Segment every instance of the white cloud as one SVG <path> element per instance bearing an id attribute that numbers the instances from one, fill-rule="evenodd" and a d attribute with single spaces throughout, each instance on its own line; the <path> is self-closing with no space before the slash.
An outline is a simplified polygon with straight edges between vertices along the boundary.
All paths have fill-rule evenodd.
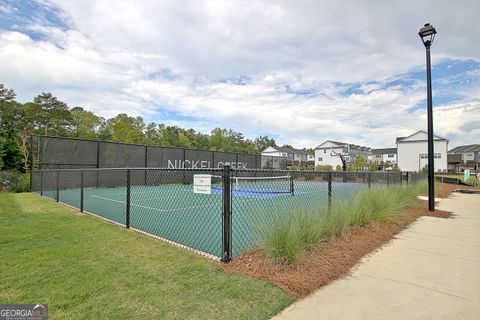
<path id="1" fill-rule="evenodd" d="M 426 127 L 425 112 L 415 107 L 425 99 L 424 83 L 385 88 L 381 83 L 403 78 L 399 75 L 416 68 L 424 68 L 424 49 L 416 33 L 422 24 L 430 18 L 439 31 L 432 50 L 434 63 L 445 58 L 468 58 L 480 60 L 479 29 L 475 15 L 479 6 L 476 1 L 464 1 L 460 4 L 444 1 L 407 3 L 403 1 L 343 2 L 289 2 L 275 3 L 253 2 L 96 2 L 52 1 L 50 5 L 61 9 L 60 14 L 71 28 L 66 30 L 34 20 L 26 29 L 47 35 L 44 40 L 33 40 L 21 32 L 0 31 L 0 77 L 17 92 L 20 100 L 29 100 L 42 91 L 51 91 L 72 106 L 82 105 L 108 118 L 120 112 L 143 116 L 150 120 L 158 119 L 160 110 L 200 119 L 198 121 L 166 120 L 166 123 L 189 126 L 205 132 L 216 126 L 232 128 L 250 137 L 261 131 L 280 136 L 278 141 L 304 147 L 316 146 L 324 139 L 344 140 L 375 147 L 393 147 L 396 136 L 406 135 Z M 478 88 L 457 89 L 464 97 L 463 101 L 435 107 L 436 127 L 440 135 L 448 135 L 460 142 L 480 140 L 479 127 L 471 126 L 472 112 L 480 113 Z M 353 82 L 360 82 L 358 93 L 346 95 L 342 92 Z M 231 79 L 243 79 L 244 85 L 238 85 Z"/>
<path id="2" fill-rule="evenodd" d="M 11 7 L 6 4 L 0 4 L 0 13 L 4 13 L 8 14 L 12 12 L 13 11 Z"/>

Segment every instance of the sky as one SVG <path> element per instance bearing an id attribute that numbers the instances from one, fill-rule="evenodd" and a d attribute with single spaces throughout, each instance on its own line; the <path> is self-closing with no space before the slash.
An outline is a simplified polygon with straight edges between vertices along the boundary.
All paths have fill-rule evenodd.
<path id="1" fill-rule="evenodd" d="M 431 48 L 434 116 L 434 133 L 449 140 L 449 149 L 464 144 L 480 143 L 480 28 L 478 21 L 479 0 L 439 1 L 230 1 L 49 1 L 0 1 L 0 82 L 15 90 L 19 102 L 28 102 L 42 92 L 50 92 L 71 107 L 80 106 L 107 118 L 124 113 L 151 121 L 184 127 L 207 133 L 217 126 L 241 132 L 249 139 L 263 134 L 275 138 L 278 144 L 290 144 L 299 148 L 316 147 L 327 139 L 378 148 L 395 147 L 395 139 L 427 128 L 426 112 L 425 49 L 417 32 L 426 22 L 432 23 L 438 32 Z"/>

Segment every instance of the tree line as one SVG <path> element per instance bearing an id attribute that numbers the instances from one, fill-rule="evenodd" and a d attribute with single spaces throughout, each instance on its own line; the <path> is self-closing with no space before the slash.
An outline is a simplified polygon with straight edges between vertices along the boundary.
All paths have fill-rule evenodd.
<path id="1" fill-rule="evenodd" d="M 242 133 L 223 128 L 215 128 L 208 134 L 201 133 L 193 129 L 187 129 L 176 126 L 170 126 L 160 123 L 150 122 L 146 123 L 141 116 L 132 117 L 122 113 L 110 119 L 106 119 L 81 107 L 71 107 L 48 92 L 43 92 L 34 98 L 31 102 L 21 103 L 16 100 L 16 95 L 13 89 L 6 88 L 4 84 L 0 84 L 0 170 L 7 170 L 28 171 L 29 139 L 34 134 L 102 140 L 167 147 L 179 147 L 217 151 L 259 154 L 266 147 L 276 145 L 276 141 L 268 136 L 259 136 L 253 140 L 245 138 Z"/>

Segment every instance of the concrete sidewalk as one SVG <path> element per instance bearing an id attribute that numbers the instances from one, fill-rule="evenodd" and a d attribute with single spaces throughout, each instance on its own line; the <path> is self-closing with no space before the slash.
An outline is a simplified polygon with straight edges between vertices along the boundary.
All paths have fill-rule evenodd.
<path id="1" fill-rule="evenodd" d="M 438 208 L 444 210 L 453 212 L 456 216 L 452 219 L 443 219 L 423 216 L 379 251 L 363 259 L 351 276 L 339 280 L 319 290 L 310 296 L 290 306 L 273 319 L 277 320 L 292 319 L 403 319 L 480 319 L 480 195 L 454 193 L 450 198 L 442 200 Z"/>

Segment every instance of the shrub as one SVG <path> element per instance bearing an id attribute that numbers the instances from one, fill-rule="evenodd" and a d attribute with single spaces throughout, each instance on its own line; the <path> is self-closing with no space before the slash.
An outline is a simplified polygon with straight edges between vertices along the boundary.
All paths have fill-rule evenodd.
<path id="1" fill-rule="evenodd" d="M 333 171 L 333 166 L 329 165 L 317 165 L 315 168 L 316 171 Z"/>
<path id="2" fill-rule="evenodd" d="M 16 192 L 20 187 L 21 183 L 21 176 L 18 172 L 8 171 L 0 171 L 0 191 L 12 192 Z"/>
<path id="3" fill-rule="evenodd" d="M 315 174 L 311 172 L 307 172 L 305 175 L 305 180 L 314 180 L 315 178 Z"/>
<path id="4" fill-rule="evenodd" d="M 356 181 L 357 177 L 357 173 L 351 172 L 346 172 L 342 174 L 346 175 L 345 176 L 345 180 L 348 181 Z"/>
<path id="5" fill-rule="evenodd" d="M 30 178 L 29 173 L 21 173 L 14 171 L 0 171 L 0 191 L 7 192 L 25 192 L 29 191 L 30 187 Z"/>
<path id="6" fill-rule="evenodd" d="M 392 167 L 392 172 L 401 172 L 400 168 L 396 165 Z"/>
<path id="7" fill-rule="evenodd" d="M 21 182 L 19 190 L 18 188 L 17 191 L 18 192 L 30 192 L 30 173 L 28 172 L 21 174 Z"/>

